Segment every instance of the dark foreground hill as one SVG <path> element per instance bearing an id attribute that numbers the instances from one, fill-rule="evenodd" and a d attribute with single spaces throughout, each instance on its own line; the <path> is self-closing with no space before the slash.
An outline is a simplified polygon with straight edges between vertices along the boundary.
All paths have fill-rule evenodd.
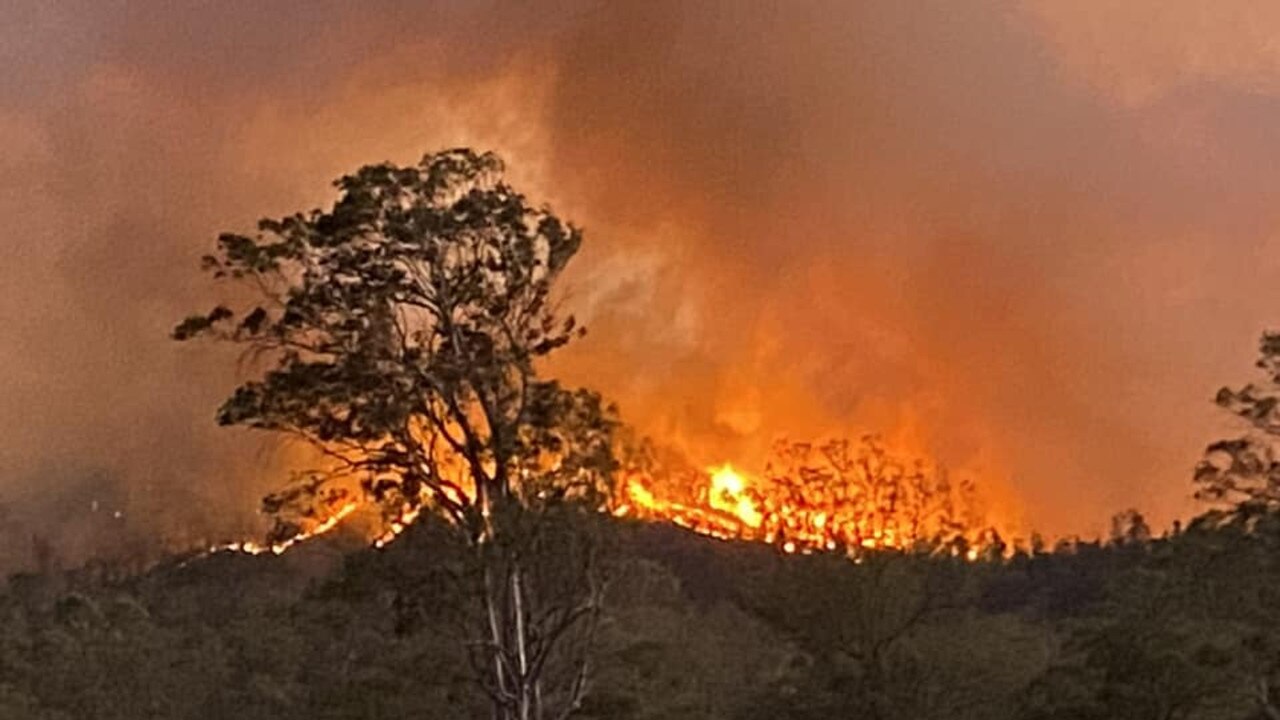
<path id="1" fill-rule="evenodd" d="M 1239 719 L 1279 717 L 1270 690 L 1280 682 L 1280 537 L 1269 520 L 1253 528 L 1195 529 L 1166 540 L 1060 546 L 1054 552 L 972 563 L 951 558 L 881 554 L 854 563 L 837 557 L 783 555 L 769 547 L 711 540 L 665 526 L 608 522 L 608 612 L 600 627 L 591 691 L 582 718 L 864 719 Z M 173 560 L 140 574 L 120 576 L 101 568 L 61 574 L 15 576 L 0 599 L 0 719 L 372 719 L 485 717 L 446 608 L 457 599 L 446 577 L 450 550 L 433 539 L 431 528 L 415 528 L 384 550 L 365 549 L 339 537 L 311 542 L 281 557 L 231 554 Z"/>

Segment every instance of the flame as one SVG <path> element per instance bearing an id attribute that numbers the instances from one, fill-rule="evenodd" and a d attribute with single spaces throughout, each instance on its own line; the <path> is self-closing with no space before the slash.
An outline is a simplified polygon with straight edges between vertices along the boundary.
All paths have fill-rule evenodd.
<path id="1" fill-rule="evenodd" d="M 422 505 L 406 506 L 399 516 L 388 524 L 386 530 L 374 540 L 373 546 L 380 549 L 393 540 L 415 521 L 422 511 Z"/>
<path id="2" fill-rule="evenodd" d="M 747 494 L 748 480 L 727 462 L 722 466 L 709 468 L 705 507 L 689 505 L 657 497 L 639 475 L 630 477 L 625 484 L 625 497 L 612 511 L 618 517 L 633 515 L 638 518 L 653 521 L 667 521 L 702 534 L 722 539 L 750 538 L 763 522 L 764 517 Z"/>
<path id="3" fill-rule="evenodd" d="M 624 483 L 625 495 L 612 510 L 615 516 L 632 516 L 642 520 L 670 522 L 710 537 L 771 543 L 786 553 L 829 551 L 844 547 L 851 555 L 860 550 L 907 548 L 943 535 L 932 528 L 911 524 L 893 516 L 896 510 L 888 505 L 870 513 L 856 502 L 866 500 L 853 491 L 799 492 L 780 483 L 753 479 L 727 463 L 706 469 L 706 489 L 698 494 L 704 501 L 688 504 L 660 497 L 652 488 L 651 478 L 635 473 Z M 974 528 L 960 528 L 948 539 L 961 540 L 951 551 L 972 561 L 979 558 L 988 536 Z"/>
<path id="4" fill-rule="evenodd" d="M 307 530 L 302 531 L 287 539 L 271 543 L 262 543 L 250 540 L 227 543 L 209 547 L 205 554 L 228 552 L 256 555 L 270 554 L 281 555 L 299 544 L 331 532 L 363 505 L 359 502 L 351 501 L 342 505 L 331 515 Z M 406 506 L 396 518 L 387 522 L 384 531 L 372 540 L 372 545 L 376 548 L 381 548 L 393 540 L 416 521 L 423 509 L 423 505 Z"/>
<path id="5" fill-rule="evenodd" d="M 975 561 L 993 547 L 1005 549 L 994 530 L 981 530 L 978 523 L 961 508 L 965 483 L 951 485 L 944 474 L 930 475 L 914 466 L 898 463 L 876 445 L 863 445 L 861 455 L 842 443 L 823 447 L 816 456 L 808 445 L 795 445 L 778 457 L 785 461 L 768 465 L 764 477 L 748 475 L 729 463 L 708 467 L 681 491 L 666 495 L 656 489 L 672 484 L 655 482 L 656 471 L 632 470 L 621 485 L 622 490 L 605 509 L 616 516 L 655 522 L 669 522 L 710 537 L 768 543 L 787 553 L 842 550 L 856 559 L 865 550 L 919 548 L 949 548 L 953 554 Z M 282 554 L 300 543 L 331 531 L 364 504 L 360 501 L 348 501 L 323 520 L 287 539 L 268 544 L 246 541 L 211 547 L 209 552 L 229 551 L 251 554 Z M 372 547 L 383 548 L 413 524 L 432 503 L 426 495 L 417 502 L 405 502 L 396 516 L 384 520 L 380 532 L 371 537 Z M 468 502 L 464 490 L 458 489 L 448 498 L 464 506 Z"/>
<path id="6" fill-rule="evenodd" d="M 727 463 L 720 467 L 709 469 L 710 477 L 710 487 L 708 495 L 708 503 L 712 508 L 729 514 L 739 519 L 742 523 L 751 528 L 760 528 L 764 518 L 751 499 L 745 495 L 746 480 Z"/>
<path id="7" fill-rule="evenodd" d="M 307 530 L 302 531 L 287 539 L 268 544 L 251 541 L 235 542 L 211 547 L 208 552 L 213 553 L 228 551 L 255 555 L 268 554 L 280 555 L 299 543 L 325 534 L 333 530 L 345 519 L 357 510 L 361 504 L 353 500 L 342 505 L 331 515 L 324 520 Z"/>

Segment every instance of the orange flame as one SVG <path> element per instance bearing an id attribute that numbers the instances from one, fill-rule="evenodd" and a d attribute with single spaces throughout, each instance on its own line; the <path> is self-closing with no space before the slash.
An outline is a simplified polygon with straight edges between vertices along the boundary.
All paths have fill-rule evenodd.
<path id="1" fill-rule="evenodd" d="M 351 501 L 341 506 L 330 516 L 310 529 L 302 531 L 287 539 L 268 544 L 251 541 L 237 542 L 211 547 L 208 552 L 213 553 L 227 551 L 255 555 L 268 554 L 280 555 L 299 543 L 325 534 L 333 530 L 346 518 L 359 508 L 359 503 Z"/>
<path id="2" fill-rule="evenodd" d="M 895 464 L 873 444 L 867 454 L 850 454 L 850 447 L 836 443 L 822 449 L 826 465 L 814 461 L 809 444 L 792 446 L 791 461 L 768 465 L 765 477 L 753 477 L 728 464 L 705 468 L 705 486 L 671 496 L 660 494 L 649 472 L 633 472 L 622 485 L 623 492 L 607 508 L 614 515 L 656 522 L 669 522 L 710 537 L 770 543 L 787 553 L 842 550 L 851 555 L 874 549 L 947 548 L 953 554 L 975 560 L 1001 541 L 993 531 L 979 529 L 979 521 L 964 511 L 965 491 L 971 484 L 950 484 L 944 474 L 929 474 L 918 465 Z M 269 544 L 239 542 L 210 548 L 210 552 L 226 551 L 280 555 L 301 542 L 328 533 L 359 508 L 362 503 L 349 500 L 326 519 L 288 539 Z M 371 545 L 381 549 L 412 525 L 430 504 L 425 497 L 421 503 L 405 503 L 398 516 L 385 521 Z"/>
<path id="3" fill-rule="evenodd" d="M 748 527 L 759 528 L 763 521 L 763 516 L 750 498 L 743 493 L 746 487 L 745 479 L 727 463 L 720 467 L 710 469 L 710 490 L 708 496 L 708 503 L 712 508 L 729 514 L 735 517 Z"/>
<path id="4" fill-rule="evenodd" d="M 849 550 L 903 548 L 939 538 L 933 528 L 910 524 L 893 517 L 894 508 L 873 508 L 878 512 L 870 513 L 864 508 L 855 509 L 853 501 L 837 492 L 808 495 L 750 478 L 727 464 L 707 469 L 705 504 L 688 504 L 658 497 L 646 482 L 647 478 L 637 475 L 630 477 L 624 485 L 625 493 L 612 510 L 615 516 L 631 516 L 650 521 L 667 521 L 711 537 L 773 543 L 787 553 L 832 550 L 843 547 Z M 984 535 L 973 528 L 961 528 L 949 540 L 962 540 L 952 551 L 971 560 L 979 558 Z"/>
<path id="5" fill-rule="evenodd" d="M 381 548 L 393 540 L 415 521 L 422 511 L 422 504 L 405 508 L 399 516 L 388 524 L 386 530 L 373 541 L 374 548 Z"/>

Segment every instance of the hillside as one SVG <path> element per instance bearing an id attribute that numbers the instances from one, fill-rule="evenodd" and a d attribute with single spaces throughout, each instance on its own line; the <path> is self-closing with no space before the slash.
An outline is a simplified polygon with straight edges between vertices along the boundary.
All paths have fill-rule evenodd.
<path id="1" fill-rule="evenodd" d="M 673 527 L 603 520 L 609 584 L 607 612 L 598 634 L 592 687 L 581 716 L 589 718 L 1236 718 L 1263 717 L 1275 666 L 1276 533 L 1266 522 L 1252 530 L 1195 528 L 1174 538 L 1141 542 L 1061 546 L 1053 552 L 982 562 L 888 554 L 871 555 L 856 564 L 839 557 L 782 554 L 767 546 L 711 540 Z M 482 718 L 451 620 L 458 599 L 448 577 L 456 558 L 426 522 L 381 551 L 362 548 L 341 535 L 321 538 L 279 557 L 228 553 L 169 561 L 139 575 L 116 577 L 99 567 L 55 576 L 15 575 L 0 598 L 0 716 L 7 719 L 260 718 Z"/>

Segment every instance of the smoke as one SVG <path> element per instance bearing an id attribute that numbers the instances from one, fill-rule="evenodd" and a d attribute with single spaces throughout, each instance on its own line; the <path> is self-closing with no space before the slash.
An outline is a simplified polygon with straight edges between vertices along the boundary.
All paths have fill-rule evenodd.
<path id="1" fill-rule="evenodd" d="M 5 259 L 0 271 L 0 502 L 12 507 L 0 530 L 74 535 L 77 515 L 110 498 L 134 529 L 203 538 L 253 528 L 257 496 L 277 481 L 289 457 L 245 433 L 213 427 L 212 412 L 237 379 L 233 353 L 166 341 L 173 322 L 216 298 L 196 266 L 218 232 L 328 201 L 330 179 L 369 161 L 413 161 L 424 151 L 462 145 L 498 150 L 516 182 L 587 228 L 588 243 L 570 281 L 569 300 L 592 332 L 551 369 L 617 397 L 627 418 L 703 463 L 758 462 L 774 436 L 879 431 L 1002 488 L 1031 525 L 1051 533 L 1102 532 L 1112 511 L 1137 505 L 1160 523 L 1190 511 L 1188 473 L 1204 443 L 1224 429 L 1208 400 L 1217 386 L 1246 377 L 1256 333 L 1276 318 L 1267 305 L 1280 272 L 1272 233 L 1280 79 L 1272 38 L 1280 19 L 1239 7 L 1207 15 L 1196 2 L 1160 3 L 1156 21 L 1113 4 L 820 2 L 774 4 L 650 2 L 478 3 L 41 3 L 21 1 L 0 12 L 0 62 L 13 70 L 0 80 L 0 201 Z"/>

